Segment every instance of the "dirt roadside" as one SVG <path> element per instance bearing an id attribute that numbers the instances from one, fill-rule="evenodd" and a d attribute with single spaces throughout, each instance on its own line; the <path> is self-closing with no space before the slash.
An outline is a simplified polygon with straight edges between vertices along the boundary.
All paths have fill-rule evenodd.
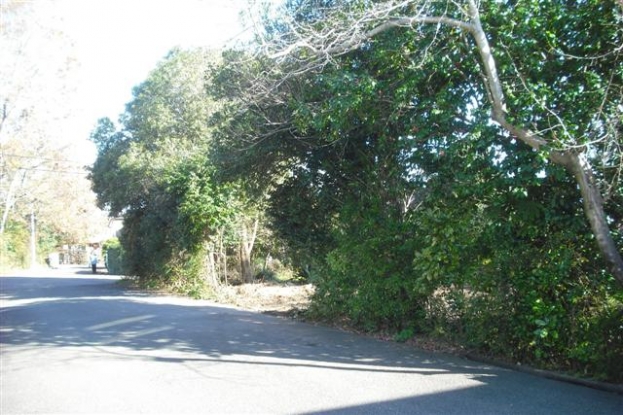
<path id="1" fill-rule="evenodd" d="M 260 283 L 246 284 L 234 286 L 226 286 L 220 288 L 218 301 L 249 310 L 265 313 L 281 315 L 287 315 L 289 313 L 307 309 L 310 305 L 311 297 L 314 292 L 314 287 L 310 284 L 273 284 L 272 283 Z"/>
<path id="2" fill-rule="evenodd" d="M 314 290 L 313 284 L 277 284 L 265 282 L 241 285 L 220 287 L 218 302 L 235 306 L 248 310 L 292 319 L 303 320 L 318 324 L 326 324 L 347 331 L 352 332 L 386 341 L 394 341 L 393 335 L 385 333 L 371 333 L 358 331 L 347 321 L 338 320 L 338 321 L 320 323 L 316 321 L 310 321 L 304 312 L 309 307 Z M 460 346 L 425 336 L 416 336 L 404 342 L 410 346 L 430 351 L 448 353 L 456 355 L 465 355 L 466 351 Z"/>
<path id="3" fill-rule="evenodd" d="M 220 297 L 219 302 L 225 303 L 249 310 L 292 319 L 307 320 L 304 312 L 309 306 L 315 288 L 310 284 L 303 285 L 287 284 L 256 283 L 236 286 L 223 287 Z M 538 376 L 601 390 L 612 392 L 623 395 L 623 385 L 611 384 L 583 378 L 553 371 L 541 370 L 502 359 L 491 358 L 477 354 L 457 344 L 452 344 L 437 338 L 418 335 L 404 342 L 408 346 L 431 352 L 454 355 L 482 363 L 494 365 L 528 373 Z M 384 341 L 395 341 L 393 336 L 381 333 L 372 334 L 359 332 L 345 322 L 335 322 L 328 324 L 339 329 L 377 338 Z"/>

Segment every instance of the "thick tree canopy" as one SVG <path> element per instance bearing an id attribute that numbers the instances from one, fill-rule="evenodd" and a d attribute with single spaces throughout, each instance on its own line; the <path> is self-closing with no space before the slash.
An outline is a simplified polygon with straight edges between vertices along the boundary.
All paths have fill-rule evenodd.
<path id="1" fill-rule="evenodd" d="M 109 209 L 112 215 L 125 215 L 123 241 L 127 251 L 127 272 L 144 277 L 162 275 L 171 265 L 172 257 L 186 262 L 201 246 L 207 235 L 215 230 L 227 209 L 227 194 L 212 184 L 212 173 L 207 163 L 209 140 L 208 118 L 217 104 L 206 96 L 204 81 L 205 72 L 215 58 L 213 53 L 200 50 L 193 51 L 173 50 L 150 75 L 148 79 L 134 89 L 134 98 L 128 105 L 121 119 L 122 128 L 118 130 L 110 120 L 102 119 L 92 136 L 99 150 L 99 155 L 90 175 L 101 206 Z"/>
<path id="2" fill-rule="evenodd" d="M 623 261 L 620 251 L 620 216 L 615 210 L 621 199 L 620 173 L 623 165 L 620 141 L 623 77 L 620 61 L 623 39 L 620 10 L 614 2 L 590 1 L 572 5 L 562 2 L 489 2 L 481 5 L 472 0 L 460 2 L 410 1 L 353 2 L 288 1 L 276 19 L 270 14 L 261 37 L 262 51 L 279 65 L 262 63 L 261 81 L 251 78 L 246 81 L 255 87 L 239 93 L 243 102 L 251 103 L 251 110 L 265 110 L 268 104 L 280 105 L 286 98 L 282 95 L 299 94 L 296 90 L 284 90 L 314 74 L 330 72 L 344 58 L 359 54 L 370 56 L 386 36 L 393 36 L 404 41 L 390 46 L 413 67 L 433 70 L 434 75 L 447 78 L 446 91 L 464 90 L 463 96 L 456 100 L 454 110 L 473 126 L 493 121 L 507 140 L 519 140 L 549 162 L 564 167 L 579 187 L 578 197 L 603 258 L 616 278 L 623 283 Z M 286 125 L 287 119 L 272 113 L 268 131 L 256 136 L 262 141 L 267 133 L 292 134 Z M 413 101 L 419 98 L 418 91 L 408 82 L 401 85 Z M 470 119 L 470 114 L 480 110 L 489 110 L 489 117 Z M 440 63 L 451 64 L 451 69 L 434 70 Z M 298 139 L 304 141 L 305 132 L 297 132 Z M 331 106 L 334 117 L 336 107 Z"/>
<path id="3" fill-rule="evenodd" d="M 220 174 L 243 178 L 268 195 L 273 229 L 287 241 L 292 255 L 311 266 L 317 285 L 316 310 L 324 315 L 345 316 L 367 329 L 448 330 L 464 334 L 471 345 L 493 351 L 505 350 L 519 359 L 570 356 L 612 346 L 610 356 L 621 355 L 621 335 L 612 323 L 621 312 L 621 264 L 623 196 L 619 178 L 621 170 L 622 51 L 621 10 L 613 2 L 591 1 L 570 5 L 566 2 L 438 2 L 412 1 L 288 1 L 282 9 L 265 14 L 264 31 L 258 34 L 258 53 L 228 52 L 211 91 L 228 102 L 217 117 Z M 605 331 L 581 347 L 574 341 L 594 335 L 584 331 L 590 319 Z M 595 311 L 607 302 L 612 308 Z"/>

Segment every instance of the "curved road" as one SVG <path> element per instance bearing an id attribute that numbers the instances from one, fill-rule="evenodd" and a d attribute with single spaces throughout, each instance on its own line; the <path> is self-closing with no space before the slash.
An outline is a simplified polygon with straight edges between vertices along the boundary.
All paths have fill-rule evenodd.
<path id="1" fill-rule="evenodd" d="M 361 414 L 623 414 L 623 396 L 451 357 L 423 352 L 398 344 L 383 342 L 331 329 L 222 306 L 211 303 L 123 290 L 116 285 L 116 277 L 89 275 L 87 268 L 80 270 L 65 269 L 36 276 L 0 276 L 0 411 L 3 415 L 33 413 L 162 413 Z"/>

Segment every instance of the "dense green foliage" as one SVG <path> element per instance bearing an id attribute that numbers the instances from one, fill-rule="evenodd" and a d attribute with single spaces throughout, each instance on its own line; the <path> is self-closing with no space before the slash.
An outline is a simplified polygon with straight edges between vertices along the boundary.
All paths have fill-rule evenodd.
<path id="1" fill-rule="evenodd" d="M 27 253 L 29 252 L 29 244 L 30 233 L 26 224 L 18 222 L 10 222 L 7 227 L 0 240 L 0 253 L 2 261 L 2 269 L 19 268 L 24 268 L 29 265 Z"/>
<path id="2" fill-rule="evenodd" d="M 292 257 L 316 270 L 311 274 L 317 287 L 313 308 L 316 315 L 331 319 L 347 317 L 353 324 L 368 330 L 388 330 L 398 333 L 432 333 L 460 342 L 475 350 L 525 362 L 595 374 L 620 381 L 623 346 L 623 292 L 599 256 L 585 219 L 575 182 L 566 172 L 491 124 L 478 58 L 471 41 L 457 30 L 439 25 L 415 29 L 397 29 L 377 35 L 362 47 L 333 60 L 319 70 L 304 70 L 298 60 L 281 60 L 276 70 L 269 59 L 244 60 L 234 52 L 217 75 L 216 95 L 233 103 L 220 114 L 220 166 L 235 177 L 243 177 L 269 194 L 271 226 L 287 243 Z M 511 9 L 503 1 L 482 6 L 482 22 L 490 27 L 491 43 L 500 50 L 498 65 L 507 85 L 513 119 L 541 131 L 551 130 L 554 144 L 562 146 L 591 144 L 599 169 L 594 172 L 609 189 L 606 209 L 614 224 L 620 223 L 623 201 L 617 175 L 618 132 L 608 133 L 609 123 L 620 112 L 622 76 L 617 49 L 621 39 L 618 8 L 599 1 L 571 5 L 533 1 Z M 312 2 L 291 2 L 300 21 L 317 18 Z M 268 35 L 283 38 L 284 24 L 269 19 Z M 614 236 L 621 247 L 622 235 L 615 229 Z M 246 94 L 254 84 L 254 95 Z"/>
<path id="3" fill-rule="evenodd" d="M 103 119 L 92 135 L 99 149 L 99 156 L 92 170 L 93 185 L 101 205 L 109 209 L 112 215 L 124 215 L 124 225 L 120 239 L 123 249 L 123 269 L 126 274 L 137 276 L 141 282 L 150 285 L 168 283 L 194 295 L 201 295 L 206 275 L 201 272 L 203 259 L 206 254 L 206 242 L 231 215 L 228 208 L 232 188 L 215 186 L 208 160 L 209 129 L 207 119 L 216 104 L 205 95 L 204 74 L 214 58 L 209 52 L 173 50 L 164 60 L 134 92 L 134 100 L 130 102 L 121 120 L 122 128 L 117 130 L 111 120 Z"/>
<path id="4" fill-rule="evenodd" d="M 92 135 L 99 153 L 90 175 L 101 207 L 108 209 L 113 216 L 122 215 L 124 220 L 120 238 L 121 268 L 115 271 L 137 278 L 139 283 L 148 286 L 165 286 L 196 297 L 212 296 L 216 287 L 232 277 L 251 281 L 255 274 L 250 257 L 256 234 L 252 226 L 259 214 L 253 200 L 249 198 L 237 182 L 219 180 L 213 159 L 212 134 L 209 119 L 220 104 L 208 95 L 206 74 L 217 58 L 215 53 L 202 50 L 185 50 L 173 49 L 143 83 L 134 89 L 134 99 L 128 104 L 118 127 L 109 119 L 102 119 Z"/>
<path id="5" fill-rule="evenodd" d="M 16 268 L 27 268 L 32 265 L 31 250 L 31 243 L 32 237 L 29 218 L 27 217 L 22 220 L 10 220 L 0 238 L 0 269 L 4 271 Z M 63 235 L 56 230 L 45 223 L 38 223 L 36 230 L 35 263 L 41 265 L 46 264 L 49 253 L 54 252 L 61 243 Z"/>
<path id="6" fill-rule="evenodd" d="M 101 204 L 124 216 L 123 246 L 126 271 L 151 283 L 162 280 L 199 296 L 208 284 L 227 281 L 227 258 L 237 251 L 240 274 L 251 273 L 251 251 L 260 220 L 267 220 L 269 229 L 260 228 L 257 253 L 276 256 L 317 286 L 310 314 L 317 318 L 346 320 L 361 330 L 393 332 L 400 341 L 424 334 L 457 342 L 476 352 L 617 381 L 623 380 L 623 291 L 597 248 L 574 176 L 539 152 L 514 139 L 491 120 L 488 88 L 482 83 L 482 65 L 473 40 L 455 26 L 427 25 L 386 30 L 321 65 L 309 65 L 309 49 L 279 60 L 242 50 L 226 50 L 220 63 L 209 66 L 200 54 L 174 50 L 136 91 L 119 128 L 104 120 L 93 135 L 101 153 L 93 170 L 93 183 Z M 595 168 L 593 173 L 602 189 L 614 240 L 622 247 L 623 191 L 619 183 L 623 90 L 621 10 L 612 2 L 484 2 L 480 17 L 491 42 L 508 99 L 509 118 L 542 134 L 555 148 L 583 150 Z M 297 23 L 311 23 L 316 28 L 348 22 L 349 12 L 363 12 L 381 1 L 287 1 Z M 266 19 L 267 38 L 297 40 L 280 16 L 272 14 Z M 455 2 L 431 2 L 427 12 L 463 17 Z"/>
<path id="7" fill-rule="evenodd" d="M 104 264 L 107 269 L 109 274 L 114 275 L 123 275 L 123 248 L 119 242 L 118 238 L 111 238 L 103 243 L 102 248 L 102 254 L 105 260 Z"/>

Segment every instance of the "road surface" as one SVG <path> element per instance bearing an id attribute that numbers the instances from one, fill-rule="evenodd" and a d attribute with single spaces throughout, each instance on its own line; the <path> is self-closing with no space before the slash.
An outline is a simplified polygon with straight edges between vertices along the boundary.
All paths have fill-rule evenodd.
<path id="1" fill-rule="evenodd" d="M 66 270 L 39 276 L 0 276 L 0 413 L 4 415 L 34 413 L 157 413 L 180 414 L 184 413 L 329 414 L 623 414 L 623 396 L 448 356 L 422 352 L 403 345 L 379 341 L 336 330 L 222 306 L 207 302 L 123 290 L 116 283 L 118 278 L 104 275 L 92 276 L 86 268 L 77 273 Z"/>

